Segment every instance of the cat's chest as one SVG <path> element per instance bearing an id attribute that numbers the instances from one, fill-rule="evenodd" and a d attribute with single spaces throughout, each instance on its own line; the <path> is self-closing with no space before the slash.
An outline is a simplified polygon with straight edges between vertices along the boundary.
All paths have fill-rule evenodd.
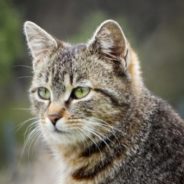
<path id="1" fill-rule="evenodd" d="M 68 165 L 64 159 L 60 158 L 58 161 L 59 168 L 58 177 L 58 184 L 68 184 L 69 182 L 70 179 L 71 181 L 72 170 Z"/>

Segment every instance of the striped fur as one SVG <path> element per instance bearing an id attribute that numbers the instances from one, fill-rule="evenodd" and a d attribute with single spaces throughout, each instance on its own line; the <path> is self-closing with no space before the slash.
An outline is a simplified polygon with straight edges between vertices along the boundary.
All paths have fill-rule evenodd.
<path id="1" fill-rule="evenodd" d="M 33 57 L 33 72 L 34 74 L 30 91 L 30 96 L 33 112 L 40 120 L 37 127 L 46 142 L 53 152 L 60 165 L 61 171 L 57 178 L 60 178 L 60 184 L 176 184 L 180 184 L 184 183 L 184 122 L 165 102 L 151 94 L 144 85 L 141 75 L 139 61 L 134 51 L 131 47 L 122 30 L 118 23 L 112 20 L 107 20 L 98 27 L 93 36 L 88 43 L 84 44 L 71 45 L 62 41 L 57 40 L 41 28 L 35 24 L 30 22 L 25 23 L 24 29 L 29 48 Z M 84 97 L 79 99 L 73 98 L 74 90 L 79 87 L 86 87 L 90 89 L 88 94 Z M 50 95 L 48 100 L 41 99 L 38 95 L 38 89 L 42 87 L 46 88 Z M 49 118 L 50 115 L 60 117 L 53 123 Z"/>

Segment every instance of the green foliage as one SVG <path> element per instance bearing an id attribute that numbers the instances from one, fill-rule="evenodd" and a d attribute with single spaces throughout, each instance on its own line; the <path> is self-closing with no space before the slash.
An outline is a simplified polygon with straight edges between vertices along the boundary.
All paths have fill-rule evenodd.
<path id="1" fill-rule="evenodd" d="M 0 81 L 0 85 L 2 85 L 10 78 L 11 74 L 11 69 L 12 65 L 20 55 L 22 50 L 21 37 L 20 22 L 20 17 L 18 13 L 14 7 L 12 7 L 10 2 L 6 0 L 0 0 L 0 8 L 1 6 L 0 13 L 0 76 L 1 74 Z"/>

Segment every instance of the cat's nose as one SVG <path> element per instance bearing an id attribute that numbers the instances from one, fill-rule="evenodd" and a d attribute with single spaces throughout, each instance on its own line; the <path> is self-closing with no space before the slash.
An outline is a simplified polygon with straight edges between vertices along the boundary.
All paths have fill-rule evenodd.
<path id="1" fill-rule="evenodd" d="M 61 118 L 62 118 L 61 114 L 57 113 L 53 114 L 48 115 L 48 117 L 52 124 L 55 126 L 57 121 Z"/>

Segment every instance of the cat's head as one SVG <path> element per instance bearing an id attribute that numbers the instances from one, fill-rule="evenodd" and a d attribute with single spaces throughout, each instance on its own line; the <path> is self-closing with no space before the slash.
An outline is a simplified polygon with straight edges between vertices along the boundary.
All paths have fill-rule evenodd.
<path id="1" fill-rule="evenodd" d="M 96 139 L 104 138 L 107 133 L 118 127 L 131 109 L 136 101 L 136 96 L 139 96 L 141 84 L 138 61 L 127 40 L 121 28 L 118 23 L 112 20 L 107 20 L 98 27 L 93 36 L 88 43 L 84 44 L 72 45 L 56 39 L 34 23 L 30 22 L 25 22 L 24 29 L 29 49 L 33 58 L 33 76 L 32 85 L 30 89 L 30 95 L 33 111 L 40 120 L 39 125 L 43 135 L 48 142 L 59 144 L 67 144 L 79 142 L 96 137 Z"/>

